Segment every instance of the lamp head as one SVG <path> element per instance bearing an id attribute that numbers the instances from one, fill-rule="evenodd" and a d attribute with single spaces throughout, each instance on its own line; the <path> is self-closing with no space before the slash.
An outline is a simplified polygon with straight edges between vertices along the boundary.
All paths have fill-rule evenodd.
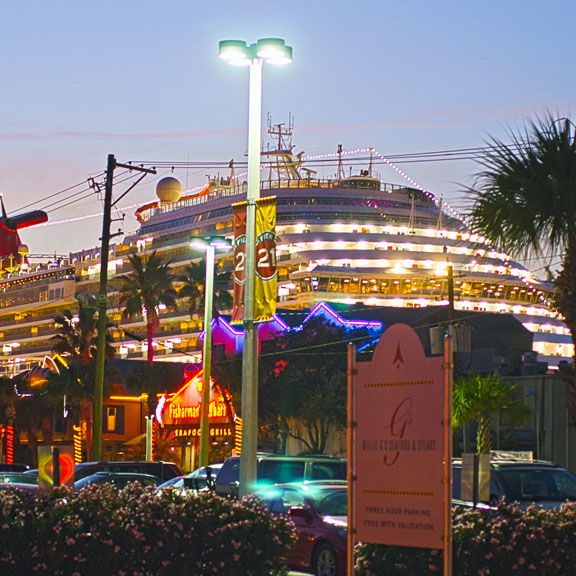
<path id="1" fill-rule="evenodd" d="M 257 41 L 256 48 L 256 55 L 270 64 L 279 65 L 287 64 L 292 62 L 292 47 L 286 46 L 285 41 L 279 38 L 265 38 Z"/>
<path id="2" fill-rule="evenodd" d="M 252 58 L 250 49 L 244 41 L 236 40 L 225 40 L 219 42 L 219 57 L 227 62 L 228 64 L 236 66 L 247 66 L 251 64 Z"/>
<path id="3" fill-rule="evenodd" d="M 284 40 L 279 38 L 265 38 L 259 40 L 254 44 L 248 46 L 245 41 L 235 40 L 225 40 L 219 42 L 219 57 L 234 66 L 249 66 L 255 58 L 259 58 L 267 63 L 275 65 L 284 65 L 292 62 L 292 47 L 286 45 Z"/>
<path id="4" fill-rule="evenodd" d="M 212 237 L 191 237 L 189 245 L 190 247 L 200 251 L 207 251 L 209 247 L 211 247 L 219 251 L 228 251 L 232 249 L 232 243 L 224 237 L 218 236 Z"/>

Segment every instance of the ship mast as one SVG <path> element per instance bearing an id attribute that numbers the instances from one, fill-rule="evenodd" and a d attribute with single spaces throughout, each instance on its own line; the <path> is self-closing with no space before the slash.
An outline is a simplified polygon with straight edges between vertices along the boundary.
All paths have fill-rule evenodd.
<path id="1" fill-rule="evenodd" d="M 268 117 L 268 134 L 277 139 L 276 148 L 262 151 L 261 155 L 268 161 L 270 170 L 268 179 L 270 187 L 274 186 L 273 182 L 277 182 L 277 186 L 286 181 L 300 181 L 302 177 L 299 169 L 302 162 L 301 158 L 303 153 L 298 154 L 295 161 L 292 151 L 294 147 L 291 142 L 293 123 L 291 115 L 289 119 L 288 128 L 283 122 L 272 126 L 270 117 Z"/>
<path id="2" fill-rule="evenodd" d="M 341 180 L 345 178 L 345 176 L 342 158 L 342 153 L 343 149 L 341 144 L 339 144 L 337 149 L 338 159 L 338 163 L 337 180 Z"/>

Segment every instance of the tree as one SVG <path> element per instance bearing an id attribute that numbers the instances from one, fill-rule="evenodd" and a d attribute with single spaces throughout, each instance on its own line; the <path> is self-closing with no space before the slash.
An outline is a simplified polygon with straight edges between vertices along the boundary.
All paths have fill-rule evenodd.
<path id="1" fill-rule="evenodd" d="M 485 170 L 479 173 L 476 185 L 473 190 L 474 198 L 470 216 L 472 229 L 480 233 L 513 256 L 525 256 L 531 253 L 537 256 L 560 256 L 561 268 L 553 277 L 557 291 L 554 304 L 570 330 L 576 354 L 576 125 L 568 118 L 555 119 L 549 115 L 529 123 L 523 134 L 512 135 L 512 144 L 507 145 L 496 139 L 492 140 L 481 162 Z M 568 407 L 572 420 L 576 423 L 576 367 L 574 362 L 560 373 L 568 385 Z"/>
<path id="2" fill-rule="evenodd" d="M 60 363 L 63 369 L 58 375 L 53 375 L 49 378 L 47 388 L 48 392 L 66 399 L 67 406 L 70 408 L 77 420 L 86 422 L 86 436 L 88 453 L 91 454 L 91 439 L 92 407 L 95 372 L 95 364 L 98 336 L 98 310 L 95 299 L 90 296 L 80 294 L 75 297 L 79 306 L 76 314 L 67 309 L 55 318 L 56 334 L 51 338 L 52 352 L 60 357 Z M 112 337 L 108 332 L 105 336 L 105 354 L 106 360 L 112 360 L 115 355 Z M 107 324 L 107 328 L 111 328 L 112 324 Z"/>
<path id="3" fill-rule="evenodd" d="M 96 357 L 98 330 L 97 308 L 95 298 L 78 294 L 76 298 L 78 305 L 78 311 L 75 315 L 71 310 L 64 310 L 61 316 L 57 316 L 54 320 L 56 327 L 56 334 L 51 339 L 53 353 L 76 360 L 83 373 L 78 376 L 86 382 L 90 381 L 89 371 L 90 361 Z M 111 335 L 107 333 L 105 340 L 105 356 L 108 361 L 115 356 L 115 350 L 112 344 L 113 340 Z M 107 324 L 107 328 L 111 328 L 112 324 Z"/>
<path id="4" fill-rule="evenodd" d="M 359 329 L 352 331 L 328 321 L 321 317 L 309 319 L 300 330 L 291 330 L 279 337 L 261 357 L 268 374 L 261 386 L 259 397 L 259 412 L 271 425 L 275 424 L 284 446 L 288 435 L 304 444 L 307 452 L 317 454 L 324 453 L 329 436 L 334 430 L 345 428 L 347 419 L 347 345 L 351 338 L 358 339 L 367 337 L 364 330 Z M 304 433 L 299 433 L 297 428 L 288 424 L 295 421 L 302 423 Z"/>
<path id="5" fill-rule="evenodd" d="M 185 274 L 178 279 L 184 284 L 180 289 L 179 294 L 182 297 L 187 299 L 189 308 L 189 313 L 191 317 L 201 312 L 204 307 L 204 295 L 206 278 L 206 262 L 204 258 L 198 263 L 191 262 L 185 269 Z M 221 261 L 215 263 L 213 302 L 212 318 L 218 319 L 220 315 L 220 310 L 232 307 L 231 284 L 231 272 L 223 269 L 223 265 Z"/>
<path id="6" fill-rule="evenodd" d="M 478 174 L 476 183 L 472 190 L 473 200 L 470 216 L 472 230 L 481 234 L 514 257 L 560 255 L 562 266 L 555 278 L 555 283 L 558 290 L 554 305 L 564 317 L 576 346 L 576 244 L 576 127 L 567 117 L 556 120 L 548 116 L 529 123 L 523 134 L 512 134 L 512 143 L 507 145 L 496 139 L 492 140 L 480 162 L 485 169 Z"/>
<path id="7" fill-rule="evenodd" d="M 148 363 L 153 364 L 153 337 L 160 324 L 158 313 L 158 305 L 165 305 L 168 309 L 176 310 L 176 292 L 172 285 L 176 278 L 170 272 L 171 261 L 165 262 L 154 251 L 149 257 L 145 255 L 141 257 L 137 254 L 130 255 L 128 259 L 133 269 L 132 273 L 118 277 L 120 284 L 120 303 L 125 307 L 123 313 L 124 317 L 130 318 L 139 317 L 143 312 L 146 317 L 148 352 Z"/>
<path id="8" fill-rule="evenodd" d="M 492 449 L 491 419 L 495 414 L 515 422 L 520 421 L 528 415 L 529 409 L 522 404 L 515 385 L 504 382 L 498 374 L 483 376 L 476 374 L 458 378 L 454 381 L 453 392 L 453 423 L 455 427 L 467 425 L 471 422 L 477 422 L 478 426 L 476 441 L 477 454 L 489 454 Z"/>
<path id="9" fill-rule="evenodd" d="M 148 414 L 155 414 L 156 409 L 158 402 L 158 397 L 170 390 L 179 388 L 182 382 L 182 365 L 170 362 L 159 362 L 151 364 L 139 361 L 132 363 L 131 367 L 126 377 L 126 382 L 128 389 L 147 394 Z"/>

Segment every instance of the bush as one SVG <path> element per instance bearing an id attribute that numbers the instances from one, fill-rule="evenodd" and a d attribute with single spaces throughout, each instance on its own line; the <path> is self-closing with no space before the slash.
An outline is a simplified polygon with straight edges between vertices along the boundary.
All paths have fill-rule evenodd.
<path id="1" fill-rule="evenodd" d="M 179 574 L 194 576 L 221 574 L 228 576 L 279 576 L 287 574 L 281 559 L 295 538 L 293 528 L 288 521 L 271 516 L 255 498 L 236 502 L 207 493 L 193 497 L 170 490 L 146 489 L 135 483 L 122 490 L 104 484 L 90 485 L 76 493 L 61 488 L 44 495 L 8 489 L 0 491 L 0 575 L 21 576 L 39 575 L 86 576 L 165 576 Z"/>
<path id="2" fill-rule="evenodd" d="M 533 506 L 525 510 L 516 505 L 503 504 L 495 510 L 455 508 L 453 512 L 453 576 L 576 576 L 576 504 L 567 502 L 558 510 L 547 510 Z M 437 576 L 442 573 L 442 551 L 387 546 L 375 544 L 362 544 L 357 546 L 355 576 L 378 576 L 384 574 L 391 576 L 401 576 L 410 574 Z"/>

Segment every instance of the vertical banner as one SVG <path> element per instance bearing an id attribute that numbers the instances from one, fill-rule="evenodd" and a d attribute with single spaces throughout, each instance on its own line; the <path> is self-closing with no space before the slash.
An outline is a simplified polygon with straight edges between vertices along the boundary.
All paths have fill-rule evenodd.
<path id="1" fill-rule="evenodd" d="M 354 521 L 357 541 L 390 545 L 442 549 L 444 545 L 445 512 L 450 503 L 446 501 L 444 478 L 444 358 L 426 358 L 417 333 L 407 325 L 396 324 L 386 330 L 376 347 L 372 361 L 360 363 L 357 367 L 355 398 L 356 429 L 354 451 L 357 479 L 354 486 Z"/>
<path id="2" fill-rule="evenodd" d="M 256 262 L 255 271 L 256 275 L 255 286 L 255 320 L 261 322 L 271 320 L 276 310 L 277 290 L 276 243 L 276 197 L 267 197 L 257 201 L 256 212 Z"/>
<path id="3" fill-rule="evenodd" d="M 234 231 L 233 254 L 234 270 L 233 274 L 234 286 L 234 298 L 232 315 L 231 320 L 232 324 L 242 323 L 244 318 L 244 297 L 245 275 L 246 239 L 246 202 L 233 204 L 234 220 Z"/>

